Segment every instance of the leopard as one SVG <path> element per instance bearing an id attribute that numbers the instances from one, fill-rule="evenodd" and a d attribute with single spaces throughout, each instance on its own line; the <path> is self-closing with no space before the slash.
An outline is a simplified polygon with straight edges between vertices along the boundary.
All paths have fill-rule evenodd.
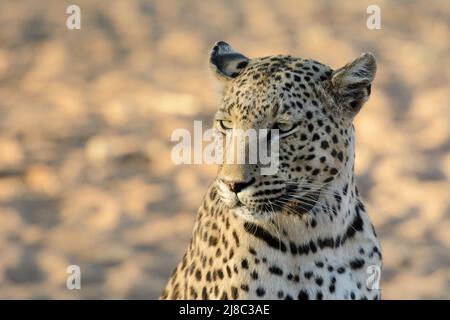
<path id="1" fill-rule="evenodd" d="M 315 60 L 286 55 L 274 55 L 250 59 L 223 41 L 215 43 L 209 54 L 209 65 L 219 87 L 220 102 L 212 127 L 222 134 L 239 129 L 268 129 L 275 132 L 270 138 L 278 140 L 278 170 L 274 174 L 261 175 L 263 163 L 218 163 L 217 177 L 210 185 L 198 210 L 192 237 L 187 250 L 169 280 L 159 299 L 240 300 L 276 299 L 291 300 L 354 299 L 381 300 L 380 278 L 382 265 L 382 256 L 380 242 L 357 187 L 355 177 L 355 129 L 353 120 L 369 97 L 377 68 L 376 57 L 371 53 L 365 53 L 340 68 L 334 69 Z"/>

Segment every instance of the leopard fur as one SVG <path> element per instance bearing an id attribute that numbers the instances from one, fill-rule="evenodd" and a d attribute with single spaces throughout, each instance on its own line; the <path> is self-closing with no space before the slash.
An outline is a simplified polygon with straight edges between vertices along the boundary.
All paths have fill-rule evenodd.
<path id="1" fill-rule="evenodd" d="M 369 285 L 370 270 L 381 270 L 382 256 L 379 241 L 357 188 L 354 175 L 355 153 L 355 134 L 352 120 L 369 96 L 376 69 L 376 62 L 373 54 L 367 53 L 336 71 L 317 61 L 285 55 L 249 59 L 222 41 L 215 44 L 210 54 L 210 64 L 222 87 L 222 99 L 215 121 L 216 129 L 224 121 L 233 128 L 293 128 L 279 138 L 279 171 L 273 175 L 260 175 L 260 164 L 220 164 L 217 178 L 210 186 L 198 211 L 192 239 L 181 261 L 174 271 L 160 299 L 380 299 L 380 290 Z"/>

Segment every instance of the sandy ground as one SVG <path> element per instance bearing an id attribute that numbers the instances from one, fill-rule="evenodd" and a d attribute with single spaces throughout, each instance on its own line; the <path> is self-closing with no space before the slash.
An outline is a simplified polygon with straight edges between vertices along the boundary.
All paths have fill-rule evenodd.
<path id="1" fill-rule="evenodd" d="M 82 12 L 82 30 L 68 31 L 65 26 L 67 1 L 29 1 L 0 1 L 0 298 L 61 298 L 65 299 L 104 298 L 157 298 L 188 243 L 196 209 L 207 186 L 215 174 L 215 166 L 175 166 L 170 160 L 170 134 L 174 128 L 192 128 L 194 120 L 210 120 L 216 106 L 216 96 L 206 62 L 208 49 L 216 40 L 226 40 L 249 56 L 284 53 L 313 58 L 337 68 L 366 51 L 373 51 L 378 58 L 379 69 L 370 100 L 356 119 L 357 139 L 357 172 L 359 185 L 379 234 L 384 249 L 383 298 L 388 299 L 450 298 L 450 110 L 449 105 L 450 1 L 200 1 L 76 1 Z M 381 7 L 382 29 L 370 31 L 366 27 L 366 8 L 371 3 Z M 82 272 L 82 290 L 66 290 L 67 265 L 79 265 Z"/>

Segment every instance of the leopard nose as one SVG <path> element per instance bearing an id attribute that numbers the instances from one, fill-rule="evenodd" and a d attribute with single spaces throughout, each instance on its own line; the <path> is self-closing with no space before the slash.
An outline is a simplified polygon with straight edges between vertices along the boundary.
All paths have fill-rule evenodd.
<path id="1" fill-rule="evenodd" d="M 240 192 L 244 189 L 251 185 L 255 182 L 255 178 L 251 178 L 250 180 L 246 181 L 238 181 L 222 180 L 223 183 L 227 185 L 231 192 L 238 193 Z"/>

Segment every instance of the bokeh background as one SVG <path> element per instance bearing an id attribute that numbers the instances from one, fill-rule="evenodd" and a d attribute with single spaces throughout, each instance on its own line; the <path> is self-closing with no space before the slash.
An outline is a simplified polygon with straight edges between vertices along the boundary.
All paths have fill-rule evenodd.
<path id="1" fill-rule="evenodd" d="M 357 132 L 357 173 L 359 185 L 381 240 L 384 253 L 383 299 L 409 299 L 450 298 L 450 89 L 450 1 L 423 1 L 228 1 L 204 0 L 124 1 L 2 0 L 0 4 L 0 298 L 60 298 L 64 299 L 111 298 L 156 299 L 187 246 L 194 222 L 195 212 L 208 185 L 215 176 L 215 166 L 186 165 L 174 166 L 170 159 L 172 129 L 193 127 L 193 120 L 210 121 L 217 105 L 215 88 L 207 69 L 207 52 L 216 40 L 225 40 L 250 57 L 282 53 L 314 58 L 337 69 L 367 50 L 374 52 L 378 58 L 379 68 L 370 99 L 355 121 Z M 81 7 L 82 29 L 66 30 L 66 6 L 75 3 Z M 66 290 L 67 265 L 80 265 L 82 274 L 82 290 Z M 380 5 L 382 30 L 366 29 L 366 7 L 371 4 Z"/>

